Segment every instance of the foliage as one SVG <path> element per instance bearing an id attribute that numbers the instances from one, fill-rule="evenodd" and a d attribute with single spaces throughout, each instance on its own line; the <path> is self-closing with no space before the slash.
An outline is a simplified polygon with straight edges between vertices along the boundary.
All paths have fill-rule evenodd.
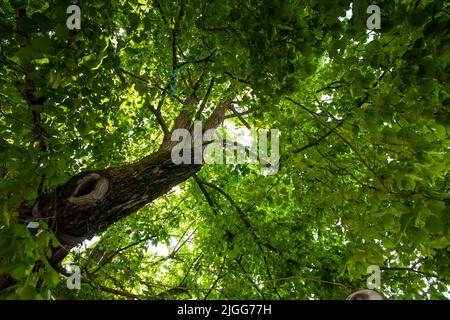
<path id="1" fill-rule="evenodd" d="M 368 1 L 328 0 L 242 0 L 174 1 L 118 0 L 78 1 L 82 12 L 81 30 L 67 30 L 66 0 L 39 1 L 1 0 L 0 17 L 0 191 L 3 213 L 0 228 L 0 274 L 9 274 L 19 282 L 1 296 L 13 298 L 120 299 L 344 299 L 350 292 L 366 287 L 368 265 L 381 266 L 382 295 L 391 299 L 443 299 L 448 292 L 450 216 L 450 84 L 450 5 L 443 1 L 379 1 L 383 29 L 368 32 L 366 25 Z M 82 266 L 82 290 L 67 290 L 64 275 L 57 276 L 46 260 L 57 241 L 43 222 L 38 236 L 30 235 L 15 213 L 22 202 L 34 202 L 41 189 L 51 190 L 78 172 L 126 165 L 157 150 L 164 136 L 154 112 L 161 101 L 161 115 L 169 125 L 182 108 L 181 102 L 192 94 L 192 79 L 200 79 L 198 97 L 205 97 L 211 82 L 214 89 L 199 119 L 204 119 L 227 94 L 236 94 L 235 106 L 252 128 L 280 129 L 281 167 L 276 175 L 260 175 L 260 165 L 205 165 L 198 174 L 139 211 L 118 222 L 91 241 L 73 250 L 63 263 Z M 44 104 L 28 105 L 24 95 L 26 77 L 23 70 L 31 64 L 35 68 L 32 75 L 37 97 L 48 97 Z M 226 126 L 244 127 L 243 122 L 230 111 Z M 23 6 L 27 13 L 17 27 L 16 11 Z M 36 262 L 45 266 L 34 273 Z M 40 114 L 40 124 L 31 115 Z M 352 18 L 344 18 L 351 7 Z"/>
<path id="2" fill-rule="evenodd" d="M 2 253 L 1 257 L 0 274 L 10 274 L 17 283 L 16 287 L 11 287 L 5 290 L 2 294 L 5 298 L 36 299 L 51 299 L 51 292 L 60 280 L 60 276 L 49 264 L 46 257 L 50 255 L 51 247 L 58 246 L 58 241 L 51 231 L 48 230 L 48 226 L 41 222 L 40 227 L 40 232 L 33 237 L 23 224 L 2 220 L 2 228 L 0 231 L 0 249 Z M 36 263 L 45 266 L 42 268 L 34 270 Z M 4 217 L 9 218 L 9 213 L 4 211 Z"/>

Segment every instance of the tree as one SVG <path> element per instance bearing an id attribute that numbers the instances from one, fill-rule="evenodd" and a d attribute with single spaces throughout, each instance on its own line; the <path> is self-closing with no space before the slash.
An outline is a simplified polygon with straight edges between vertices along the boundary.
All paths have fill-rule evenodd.
<path id="1" fill-rule="evenodd" d="M 449 69 L 449 5 L 441 1 L 381 2 L 381 30 L 366 30 L 368 1 L 158 1 L 135 0 L 80 2 L 80 29 L 68 30 L 66 1 L 2 1 L 1 13 L 0 148 L 2 211 L 0 247 L 0 293 L 5 297 L 32 298 L 69 297 L 74 298 L 205 298 L 324 298 L 341 299 L 366 286 L 368 265 L 380 266 L 383 295 L 390 298 L 443 298 L 448 289 L 450 196 L 449 191 L 450 114 Z M 171 157 L 173 131 L 183 128 L 193 132 L 194 120 L 202 121 L 204 130 L 217 128 L 223 134 L 230 130 L 238 134 L 243 128 L 280 130 L 281 164 L 276 175 L 261 174 L 264 164 L 232 165 L 174 164 Z M 64 279 L 70 275 L 67 264 L 81 265 L 82 290 L 67 290 Z M 29 221 L 39 222 L 39 229 L 29 227 Z"/>

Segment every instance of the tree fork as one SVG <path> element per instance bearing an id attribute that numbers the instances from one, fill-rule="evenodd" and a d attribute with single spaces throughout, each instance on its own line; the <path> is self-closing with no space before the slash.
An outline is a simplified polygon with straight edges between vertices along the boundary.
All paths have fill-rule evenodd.
<path id="1" fill-rule="evenodd" d="M 200 169 L 202 165 L 176 165 L 172 162 L 170 151 L 161 147 L 160 150 L 135 163 L 121 167 L 80 173 L 51 192 L 42 194 L 33 206 L 25 205 L 20 209 L 20 217 L 24 222 L 39 218 L 46 219 L 62 245 L 54 250 L 49 262 L 54 266 L 60 263 L 72 248 L 85 240 L 106 229 L 115 222 L 131 214 L 166 193 L 173 187 L 193 176 Z"/>
<path id="2" fill-rule="evenodd" d="M 60 242 L 60 246 L 52 249 L 52 254 L 48 261 L 55 268 L 67 255 L 73 247 L 96 234 L 106 230 L 109 226 L 145 206 L 197 173 L 201 169 L 201 164 L 185 164 L 177 165 L 172 162 L 171 152 L 174 142 L 169 140 L 167 135 L 157 152 L 147 156 L 135 163 L 118 167 L 79 173 L 71 178 L 64 184 L 57 187 L 52 191 L 39 194 L 37 199 L 31 204 L 22 204 L 19 209 L 19 217 L 21 221 L 25 222 L 37 219 L 46 219 L 50 227 Z M 234 98 L 229 97 L 219 104 L 205 122 L 204 130 L 218 127 L 225 118 L 225 113 Z M 184 108 L 175 120 L 171 132 L 182 127 L 188 128 L 194 112 L 183 112 Z M 15 281 L 9 277 L 0 277 L 0 289 L 14 285 Z M 183 104 L 187 107 L 198 104 L 198 99 L 190 97 Z"/>
<path id="3" fill-rule="evenodd" d="M 98 233 L 104 231 L 112 224 L 129 215 L 170 191 L 170 189 L 195 175 L 201 168 L 202 164 L 174 164 L 171 158 L 171 150 L 175 142 L 168 140 L 163 142 L 158 151 L 135 163 L 115 168 L 82 172 L 72 177 L 64 184 L 57 187 L 52 191 L 39 195 L 36 201 L 24 204 L 19 209 L 19 219 L 24 222 L 45 218 L 62 245 L 52 249 L 52 254 L 48 260 L 50 264 L 55 267 L 65 258 L 72 248 Z M 224 119 L 226 111 L 232 102 L 233 98 L 229 97 L 219 104 L 205 122 L 203 130 L 217 128 Z M 181 112 L 171 131 L 179 128 L 181 123 L 187 127 L 192 114 L 185 114 Z M 9 277 L 0 277 L 0 289 L 12 286 L 16 282 Z M 197 101 L 189 98 L 186 104 L 193 104 Z"/>

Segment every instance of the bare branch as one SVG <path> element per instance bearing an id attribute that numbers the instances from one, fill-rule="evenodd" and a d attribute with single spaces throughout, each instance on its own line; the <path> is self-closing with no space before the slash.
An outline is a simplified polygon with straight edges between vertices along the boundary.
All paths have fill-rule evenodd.
<path id="1" fill-rule="evenodd" d="M 252 285 L 258 292 L 261 296 L 263 300 L 267 300 L 266 299 L 264 295 L 261 290 L 260 290 L 258 286 L 248 274 L 247 272 L 240 261 L 241 260 L 236 259 L 235 260 L 240 268 L 241 268 L 244 273 L 244 274 L 249 281 Z"/>
<path id="2" fill-rule="evenodd" d="M 195 119 L 199 119 L 201 114 L 203 111 L 205 107 L 210 95 L 216 79 L 212 78 L 208 87 L 207 91 L 197 112 L 196 115 Z"/>
<path id="3" fill-rule="evenodd" d="M 253 110 L 248 110 L 241 112 L 237 114 L 234 113 L 229 115 L 226 115 L 225 118 L 226 119 L 237 117 L 238 115 L 242 116 L 247 115 L 253 112 L 257 111 L 257 109 L 251 109 Z"/>
<path id="4" fill-rule="evenodd" d="M 116 289 L 107 287 L 105 286 L 98 286 L 92 285 L 96 288 L 104 292 L 110 293 L 116 295 L 122 296 L 131 299 L 136 300 L 140 300 L 142 299 L 140 295 L 138 295 L 128 292 L 121 290 Z"/>
<path id="5" fill-rule="evenodd" d="M 230 106 L 230 109 L 237 118 L 238 116 L 238 118 L 241 122 L 247 129 L 251 130 L 251 126 L 248 123 L 242 116 L 241 114 L 237 112 L 232 103 Z"/>
<path id="6" fill-rule="evenodd" d="M 148 107 L 150 111 L 154 114 L 163 132 L 165 137 L 168 135 L 169 135 L 169 130 L 167 125 L 164 119 L 161 114 L 161 108 L 165 98 L 165 95 L 163 98 L 159 100 L 158 105 L 156 108 L 153 107 L 149 101 L 148 103 Z"/>
<path id="7" fill-rule="evenodd" d="M 207 62 L 211 61 L 211 57 L 213 56 L 216 51 L 215 49 L 213 52 L 206 57 L 204 58 L 192 61 L 185 61 L 178 64 L 178 68 L 180 68 L 185 65 L 188 64 L 198 64 L 203 62 Z"/>
<path id="8" fill-rule="evenodd" d="M 184 2 L 181 0 L 180 3 L 180 9 L 177 20 L 176 19 L 175 25 L 172 32 L 172 69 L 175 70 L 178 68 L 177 59 L 177 35 L 179 31 L 180 27 L 180 24 L 183 16 L 184 10 Z"/>
<path id="9" fill-rule="evenodd" d="M 248 218 L 238 205 L 236 203 L 224 190 L 217 186 L 208 182 L 206 182 L 198 178 L 200 182 L 204 185 L 209 187 L 215 190 L 224 196 L 225 198 L 231 205 L 236 211 L 245 225 L 248 229 L 251 229 L 251 224 Z"/>
<path id="10" fill-rule="evenodd" d="M 169 95 L 179 102 L 179 103 L 184 104 L 184 103 L 183 99 L 182 99 L 177 96 L 170 93 L 168 89 L 161 86 L 157 84 L 156 83 L 144 78 L 141 76 L 137 75 L 125 70 L 122 67 L 121 69 L 120 67 L 119 72 L 122 72 L 151 86 L 160 90 L 166 94 L 167 95 Z"/>
<path id="11" fill-rule="evenodd" d="M 134 242 L 130 244 L 123 247 L 119 248 L 110 254 L 107 258 L 103 259 L 102 260 L 100 265 L 93 271 L 89 273 L 89 277 L 95 274 L 96 273 L 107 264 L 111 262 L 116 256 L 126 250 L 142 243 L 143 242 L 153 239 L 156 236 L 149 236 Z"/>
<path id="12" fill-rule="evenodd" d="M 217 214 L 216 207 L 212 199 L 206 189 L 205 189 L 203 184 L 200 178 L 199 179 L 197 175 L 194 175 L 193 177 L 197 184 L 199 188 L 203 194 L 207 202 L 213 211 L 213 212 Z"/>
<path id="13" fill-rule="evenodd" d="M 219 272 L 214 282 L 207 293 L 206 294 L 203 299 L 204 300 L 206 300 L 212 291 L 215 289 L 218 282 L 222 277 L 222 273 L 225 266 L 226 260 L 226 256 L 224 256 L 222 264 Z"/>
<path id="14" fill-rule="evenodd" d="M 411 272 L 429 277 L 435 278 L 436 279 L 440 281 L 445 281 L 444 279 L 438 278 L 440 277 L 436 274 L 429 273 L 414 269 L 413 267 L 380 267 L 381 270 L 386 271 L 404 271 Z"/>
<path id="15" fill-rule="evenodd" d="M 169 24 L 169 23 L 165 16 L 165 15 L 160 4 L 160 1 L 158 0 L 156 2 L 156 6 L 162 17 L 164 21 L 168 26 Z"/>
<path id="16" fill-rule="evenodd" d="M 295 149 L 291 152 L 294 153 L 294 154 L 302 152 L 307 149 L 311 147 L 316 146 L 326 139 L 326 138 L 334 132 L 335 131 L 331 130 L 329 131 L 320 137 L 316 140 L 300 148 L 296 149 Z M 339 126 L 342 125 L 342 122 L 337 125 Z M 336 129 L 337 127 L 337 126 L 335 127 Z"/>
<path id="17" fill-rule="evenodd" d="M 231 72 L 225 72 L 226 76 L 227 75 L 234 80 L 235 80 L 241 83 L 248 85 L 250 85 L 250 82 L 248 80 L 244 79 L 238 78 L 230 73 Z"/>
<path id="18" fill-rule="evenodd" d="M 337 81 L 332 81 L 331 83 L 324 87 L 320 89 L 316 90 L 316 93 L 319 93 L 328 89 L 337 89 L 345 86 L 349 84 L 345 81 L 339 80 L 335 80 Z"/>
<path id="19" fill-rule="evenodd" d="M 331 128 L 318 117 L 316 113 L 313 112 L 301 104 L 288 97 L 285 99 L 293 103 L 301 108 L 310 114 L 323 126 L 327 128 L 332 132 L 338 136 L 342 141 L 350 147 L 350 148 L 364 165 L 378 181 L 382 184 L 385 189 L 387 189 L 384 184 L 384 181 L 378 176 L 374 170 L 367 162 L 358 150 L 344 137 L 335 129 L 338 127 Z"/>
<path id="20" fill-rule="evenodd" d="M 193 85 L 192 87 L 193 91 L 192 95 L 196 96 L 196 92 L 200 86 L 205 76 L 208 74 L 209 70 L 208 62 L 205 62 L 205 65 L 203 69 L 202 73 L 198 79 Z"/>

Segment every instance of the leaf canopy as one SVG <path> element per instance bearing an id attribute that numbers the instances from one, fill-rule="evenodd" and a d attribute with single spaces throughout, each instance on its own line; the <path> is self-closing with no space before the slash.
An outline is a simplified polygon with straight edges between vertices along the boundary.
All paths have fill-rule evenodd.
<path id="1" fill-rule="evenodd" d="M 81 2 L 81 30 L 67 30 L 66 0 L 35 1 L 0 0 L 0 196 L 2 212 L 0 223 L 0 274 L 10 274 L 18 283 L 0 295 L 25 299 L 73 298 L 78 299 L 343 299 L 357 289 L 366 288 L 367 266 L 381 266 L 381 293 L 388 299 L 448 299 L 450 212 L 450 31 L 449 4 L 444 1 L 377 1 L 381 9 L 381 30 L 366 30 L 368 1 L 328 0 L 295 1 L 223 0 L 156 1 L 138 0 L 101 0 Z M 212 82 L 214 87 L 198 119 L 204 120 L 225 97 L 234 96 L 234 108 L 242 117 L 230 112 L 220 130 L 237 131 L 244 127 L 241 117 L 254 129 L 280 129 L 280 169 L 276 175 L 261 175 L 261 165 L 204 165 L 199 174 L 72 251 L 62 265 L 81 265 L 83 280 L 81 290 L 68 290 L 63 277 L 47 264 L 50 248 L 59 244 L 46 223 L 41 222 L 41 232 L 32 236 L 18 220 L 18 204 L 36 199 L 39 189 L 51 190 L 79 172 L 129 164 L 157 150 L 165 134 L 153 110 L 157 110 L 169 126 L 183 108 L 182 102 L 194 93 L 204 98 Z M 36 97 L 47 97 L 44 103 L 29 105 L 26 99 L 26 71 L 29 66 Z M 26 8 L 26 16 L 16 22 L 16 11 Z M 41 134 L 36 133 L 35 114 L 39 114 Z M 35 273 L 33 268 L 37 261 L 46 266 Z"/>

